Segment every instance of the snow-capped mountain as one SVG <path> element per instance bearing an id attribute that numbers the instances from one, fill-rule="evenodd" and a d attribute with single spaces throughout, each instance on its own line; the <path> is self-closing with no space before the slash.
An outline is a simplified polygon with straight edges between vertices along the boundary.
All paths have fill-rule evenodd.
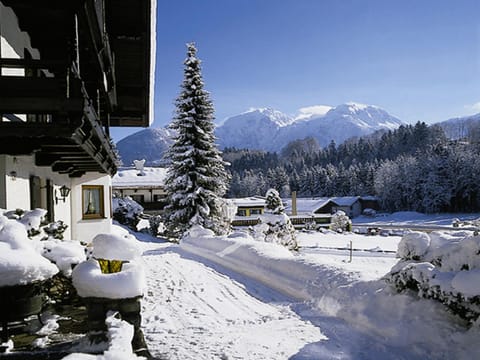
<path id="1" fill-rule="evenodd" d="M 261 109 L 253 109 L 238 115 L 226 119 L 224 123 L 216 128 L 216 135 L 218 139 L 218 143 L 221 148 L 230 147 L 256 149 L 266 149 L 265 145 L 274 134 L 278 133 L 279 129 L 291 125 L 295 120 L 279 111 L 269 108 L 263 108 Z"/>
<path id="2" fill-rule="evenodd" d="M 348 103 L 331 108 L 324 106 L 319 106 L 303 108 L 299 115 L 291 117 L 275 110 L 269 109 L 256 109 L 227 119 L 216 131 L 220 148 L 230 147 L 245 148 L 272 151 L 279 151 L 291 141 L 308 137 L 315 137 L 321 146 L 325 146 L 333 140 L 338 144 L 353 136 L 360 136 L 369 134 L 381 129 L 391 130 L 399 127 L 403 122 L 389 114 L 385 111 L 375 106 L 352 103 Z"/>
<path id="3" fill-rule="evenodd" d="M 147 128 L 131 135 L 119 141 L 116 145 L 121 159 L 124 166 L 128 166 L 132 165 L 134 160 L 146 159 L 145 165 L 149 166 L 162 164 L 162 158 L 164 153 L 168 148 L 172 141 L 171 139 L 172 131 L 165 128 Z"/>
<path id="4" fill-rule="evenodd" d="M 333 107 L 323 105 L 301 108 L 298 115 L 290 116 L 271 108 L 253 109 L 229 118 L 216 128 L 217 143 L 221 149 L 228 147 L 243 148 L 271 151 L 279 151 L 291 141 L 308 137 L 314 137 L 322 147 L 327 145 L 333 140 L 338 144 L 353 136 L 360 136 L 369 134 L 381 129 L 392 130 L 404 123 L 376 106 L 348 103 Z M 146 165 L 160 164 L 164 152 L 170 143 L 171 131 L 164 128 L 150 128 L 134 134 L 118 142 L 117 147 L 124 165 L 128 166 L 136 159 L 146 159 Z"/>

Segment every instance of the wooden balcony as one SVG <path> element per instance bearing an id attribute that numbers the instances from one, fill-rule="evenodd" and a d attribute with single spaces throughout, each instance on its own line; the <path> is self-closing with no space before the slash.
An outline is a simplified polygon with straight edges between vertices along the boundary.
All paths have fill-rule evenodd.
<path id="1" fill-rule="evenodd" d="M 117 156 L 103 128 L 92 102 L 88 96 L 82 82 L 78 79 L 68 81 L 68 87 L 64 80 L 56 78 L 40 78 L 13 76 L 0 76 L 0 114 L 11 114 L 7 121 L 0 122 L 0 153 L 12 155 L 25 155 L 34 154 L 36 166 L 50 166 L 54 172 L 67 174 L 72 177 L 80 176 L 87 172 L 100 172 L 112 175 L 116 172 Z"/>

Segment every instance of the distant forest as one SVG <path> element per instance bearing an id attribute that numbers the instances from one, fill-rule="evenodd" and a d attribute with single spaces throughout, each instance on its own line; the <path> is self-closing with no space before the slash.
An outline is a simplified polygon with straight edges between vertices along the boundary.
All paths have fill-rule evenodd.
<path id="1" fill-rule="evenodd" d="M 410 210 L 429 213 L 442 212 L 474 212 L 480 210 L 480 131 L 470 131 L 468 137 L 452 140 L 447 138 L 442 128 L 437 125 L 429 126 L 421 121 L 416 124 L 403 126 L 393 131 L 380 131 L 366 137 L 351 139 L 337 146 L 334 142 L 322 149 L 313 137 L 289 143 L 279 154 L 253 150 L 225 149 L 223 154 L 225 161 L 230 163 L 229 170 L 232 176 L 228 197 L 242 197 L 256 195 L 264 195 L 269 188 L 275 188 L 284 196 L 290 196 L 291 191 L 297 191 L 298 195 L 304 197 L 370 195 L 377 196 L 385 210 L 392 211 Z"/>

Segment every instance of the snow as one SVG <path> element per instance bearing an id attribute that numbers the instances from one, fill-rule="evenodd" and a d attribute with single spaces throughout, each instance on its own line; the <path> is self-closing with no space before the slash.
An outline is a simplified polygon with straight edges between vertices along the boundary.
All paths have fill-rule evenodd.
<path id="1" fill-rule="evenodd" d="M 114 299 L 129 298 L 135 297 L 143 295 L 145 288 L 145 273 L 143 263 L 139 258 L 141 254 L 136 239 L 132 236 L 123 232 L 115 232 L 110 234 L 100 234 L 95 237 L 92 242 L 92 257 L 76 266 L 72 273 L 72 281 L 78 293 L 82 297 L 97 297 Z M 99 263 L 96 259 L 119 260 L 123 260 L 123 265 L 121 271 L 114 273 L 102 273 Z"/>
<path id="2" fill-rule="evenodd" d="M 254 197 L 237 198 L 231 199 L 236 207 L 264 207 L 265 205 L 265 198 L 253 196 Z"/>
<path id="3" fill-rule="evenodd" d="M 93 250 L 92 254 L 95 258 L 99 258 L 111 260 L 134 260 L 140 256 L 141 256 L 141 252 L 137 244 L 136 238 L 129 234 L 121 235 L 113 233 L 114 234 L 99 234 L 93 239 L 92 244 Z"/>
<path id="4" fill-rule="evenodd" d="M 0 275 L 0 286 L 24 285 L 32 282 L 45 280 L 53 276 L 58 272 L 58 268 L 48 260 L 39 254 L 36 249 L 32 240 L 28 238 L 25 225 L 13 219 L 9 219 L 0 214 Z M 26 226 L 31 226 L 27 222 Z"/>
<path id="5" fill-rule="evenodd" d="M 33 282 L 46 280 L 54 275 L 58 272 L 58 268 L 45 258 L 40 255 L 33 249 L 13 249 L 7 244 L 3 242 L 0 242 L 0 274 L 3 274 L 0 278 L 0 286 L 26 285 Z"/>
<path id="6" fill-rule="evenodd" d="M 261 150 L 278 152 L 289 142 L 313 136 L 318 142 L 321 147 L 326 146 L 333 140 L 339 144 L 352 137 L 357 137 L 369 134 L 381 129 L 390 130 L 398 128 L 403 122 L 389 114 L 385 111 L 375 106 L 349 103 L 336 106 L 324 112 L 328 108 L 306 108 L 306 114 L 300 113 L 299 117 L 291 117 L 276 110 L 270 109 L 251 109 L 245 113 L 228 118 L 216 129 L 216 134 L 219 140 L 219 145 L 223 148 L 227 147 L 246 148 L 253 150 Z"/>
<path id="7" fill-rule="evenodd" d="M 326 339 L 321 331 L 309 322 L 305 321 L 286 305 L 259 299 L 265 292 L 256 297 L 249 294 L 249 284 L 244 285 L 216 271 L 204 263 L 192 259 L 176 245 L 148 244 L 145 259 L 150 272 L 148 293 L 142 302 L 143 329 L 150 352 L 154 355 L 171 359 L 286 359 L 295 354 L 306 344 Z"/>
<path id="8" fill-rule="evenodd" d="M 438 301 L 418 297 L 413 292 L 397 293 L 384 279 L 391 269 L 409 266 L 415 278 L 421 281 L 428 278 L 433 284 L 461 291 L 467 296 L 474 297 L 480 294 L 480 277 L 478 253 L 480 246 L 480 238 L 467 230 L 436 231 L 428 234 L 430 241 L 416 233 L 407 233 L 405 242 L 400 236 L 365 236 L 353 233 L 317 232 L 311 231 L 297 232 L 299 251 L 290 251 L 276 244 L 256 241 L 246 231 L 237 231 L 228 236 L 214 236 L 212 231 L 195 226 L 177 245 L 137 232 L 136 239 L 127 239 L 140 248 L 147 278 L 142 305 L 142 329 L 149 349 L 154 357 L 173 359 L 387 359 L 469 359 L 480 358 L 478 343 L 480 330 L 478 321 L 468 326 L 466 322 L 448 311 L 446 306 Z M 109 316 L 110 348 L 102 355 L 71 354 L 66 360 L 91 359 L 136 359 L 130 348 L 131 326 Z M 411 245 L 414 253 L 422 254 L 418 263 L 397 258 L 396 251 L 402 241 Z M 127 231 L 114 225 L 112 234 L 126 238 Z M 442 256 L 442 264 L 433 265 L 429 260 Z M 423 248 L 428 243 L 427 251 L 416 251 L 415 246 Z M 428 223 L 435 220 L 432 216 L 421 220 Z M 77 266 L 88 264 L 94 268 L 94 259 Z M 459 270 L 463 263 L 470 271 Z M 350 242 L 354 253 L 350 261 Z M 122 282 L 122 287 L 129 288 L 130 284 Z"/>
<path id="9" fill-rule="evenodd" d="M 137 188 L 148 187 L 164 187 L 167 170 L 166 168 L 158 167 L 145 167 L 140 170 L 133 168 L 119 168 L 117 173 L 113 176 L 112 181 L 112 187 L 121 189 L 119 188 L 133 187 Z"/>
<path id="10" fill-rule="evenodd" d="M 71 275 L 73 265 L 78 264 L 86 259 L 85 247 L 80 244 L 79 242 L 71 240 L 58 240 L 55 239 L 51 240 L 42 241 L 43 249 L 42 255 L 56 264 L 59 269 L 67 276 Z"/>
<path id="11" fill-rule="evenodd" d="M 121 320 L 116 317 L 117 313 L 111 311 L 107 313 L 106 324 L 108 329 L 109 347 L 103 354 L 98 355 L 94 355 L 78 353 L 73 353 L 63 358 L 63 360 L 127 360 L 146 359 L 143 357 L 138 357 L 132 353 L 131 338 L 132 340 L 134 330 L 133 325 Z"/>
<path id="12" fill-rule="evenodd" d="M 41 222 L 46 214 L 47 210 L 39 208 L 33 210 L 27 211 L 26 212 L 19 221 L 21 223 L 26 227 L 27 231 L 31 230 L 32 229 L 38 229 L 40 226 Z"/>
<path id="13" fill-rule="evenodd" d="M 120 272 L 112 273 L 102 273 L 98 262 L 93 258 L 81 263 L 75 267 L 72 273 L 72 281 L 80 297 L 95 297 L 115 299 L 139 297 L 144 293 L 145 287 L 145 274 L 143 264 L 136 262 L 130 262 L 124 263 Z"/>
<path id="14" fill-rule="evenodd" d="M 472 297 L 480 295 L 480 269 L 476 269 L 469 271 L 461 271 L 457 273 L 451 282 L 452 287 L 455 291 L 463 294 L 467 297 Z"/>
<path id="15" fill-rule="evenodd" d="M 299 121 L 304 120 L 315 117 L 320 117 L 326 115 L 326 113 L 332 109 L 332 107 L 327 105 L 312 105 L 314 106 L 309 106 L 301 108 L 298 111 L 299 114 L 294 118 L 294 121 Z"/>
<path id="16" fill-rule="evenodd" d="M 397 253 L 400 258 L 408 259 L 412 259 L 419 258 L 425 254 L 430 244 L 430 237 L 425 233 L 415 232 L 405 234 L 399 244 Z"/>
<path id="17" fill-rule="evenodd" d="M 441 353 L 444 358 L 470 359 L 480 356 L 477 344 L 478 327 L 466 328 L 460 320 L 447 312 L 441 303 L 394 292 L 381 279 L 398 260 L 394 252 L 401 239 L 397 236 L 364 236 L 350 233 L 346 234 L 306 232 L 297 233 L 301 251 L 291 252 L 278 245 L 254 241 L 247 233 L 237 232 L 227 237 L 214 237 L 211 232 L 196 229 L 184 238 L 179 245 L 145 244 L 149 249 L 145 254 L 146 262 L 158 264 L 160 256 L 167 260 L 170 271 L 150 286 L 148 300 L 155 296 L 157 287 L 164 286 L 161 293 L 169 295 L 160 315 L 153 308 L 153 304 L 146 304 L 144 310 L 146 339 L 155 354 L 168 354 L 171 359 L 192 358 L 238 358 L 279 359 L 291 357 L 301 359 L 341 359 L 372 358 L 395 359 L 437 359 Z M 235 314 L 224 297 L 233 293 L 232 289 L 216 292 L 219 280 L 212 286 L 207 278 L 216 275 L 211 268 L 218 269 L 223 280 L 226 274 L 230 288 L 232 279 L 242 282 L 240 286 L 257 298 L 272 305 L 280 302 L 298 315 L 300 320 L 308 323 L 319 331 L 317 341 L 306 341 L 300 348 L 295 344 L 299 336 L 290 336 L 280 344 L 292 347 L 291 352 L 280 356 L 271 345 L 270 333 L 260 334 L 251 329 L 256 338 L 256 343 L 242 335 L 231 342 L 223 342 L 227 333 L 245 330 L 226 316 Z M 353 242 L 355 250 L 352 263 L 348 261 L 346 245 L 349 241 Z M 246 349 L 255 349 L 255 355 L 246 353 Z M 154 265 L 156 274 L 165 271 Z M 276 331 L 276 324 L 269 327 Z"/>

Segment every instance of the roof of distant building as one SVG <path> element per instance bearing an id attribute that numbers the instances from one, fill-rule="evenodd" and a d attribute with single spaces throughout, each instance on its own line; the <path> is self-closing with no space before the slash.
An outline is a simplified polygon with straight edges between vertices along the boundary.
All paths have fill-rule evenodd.
<path id="1" fill-rule="evenodd" d="M 352 206 L 360 198 L 356 196 L 351 197 L 330 197 L 308 198 L 297 198 L 297 213 L 304 214 L 313 214 L 317 210 L 325 206 L 327 203 L 332 202 L 338 206 Z M 284 203 L 286 203 L 286 209 L 287 213 L 292 213 L 292 203 L 291 199 L 283 199 Z"/>
<path id="2" fill-rule="evenodd" d="M 252 196 L 254 197 L 236 198 L 231 199 L 236 206 L 239 207 L 264 207 L 265 205 L 265 198 L 256 196 Z"/>
<path id="3" fill-rule="evenodd" d="M 166 168 L 156 167 L 144 167 L 143 170 L 138 170 L 134 168 L 128 167 L 130 168 L 119 168 L 118 171 L 112 179 L 112 186 L 115 188 L 130 188 L 153 187 L 164 187 L 165 181 L 167 170 Z"/>

